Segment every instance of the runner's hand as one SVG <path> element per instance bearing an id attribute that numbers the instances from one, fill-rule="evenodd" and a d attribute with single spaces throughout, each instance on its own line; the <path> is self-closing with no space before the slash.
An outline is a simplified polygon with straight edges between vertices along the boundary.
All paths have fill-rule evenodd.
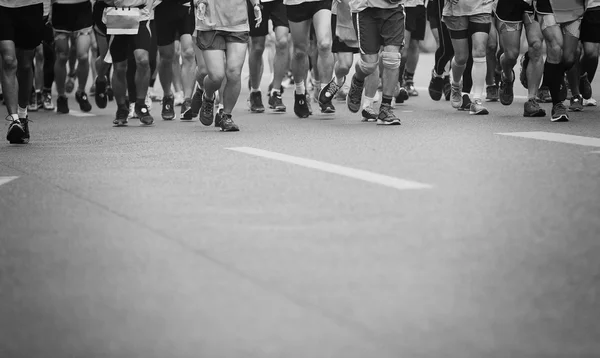
<path id="1" fill-rule="evenodd" d="M 259 28 L 261 23 L 262 23 L 262 12 L 260 7 L 259 6 L 255 6 L 253 7 L 255 18 L 256 23 L 255 27 L 258 28 Z"/>

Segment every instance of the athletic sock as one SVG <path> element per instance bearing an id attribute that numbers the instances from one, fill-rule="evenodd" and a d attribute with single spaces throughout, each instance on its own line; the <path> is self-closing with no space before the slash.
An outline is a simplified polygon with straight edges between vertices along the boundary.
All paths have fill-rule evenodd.
<path id="1" fill-rule="evenodd" d="M 372 106 L 373 102 L 374 102 L 374 98 L 372 97 L 366 97 L 365 95 L 363 102 L 363 108 L 368 108 L 366 107 Z"/>
<path id="2" fill-rule="evenodd" d="M 306 91 L 305 86 L 303 81 L 298 83 L 296 83 L 295 86 L 296 87 L 295 90 L 296 94 L 302 95 L 306 93 Z"/>
<path id="3" fill-rule="evenodd" d="M 23 108 L 22 109 L 19 105 L 18 107 L 17 114 L 19 119 L 22 119 L 27 118 L 27 107 Z"/>
<path id="4" fill-rule="evenodd" d="M 462 75 L 461 76 L 457 76 L 455 77 L 459 77 L 458 79 L 454 77 L 456 72 L 461 72 L 461 74 L 463 74 L 467 64 L 460 66 L 456 63 L 454 59 L 452 60 L 451 71 L 452 75 L 449 77 L 451 77 L 451 81 L 453 85 L 457 86 L 461 83 Z"/>
<path id="5" fill-rule="evenodd" d="M 404 80 L 407 81 L 413 81 L 414 77 L 414 73 L 412 73 L 408 71 L 405 70 L 404 75 Z"/>
<path id="6" fill-rule="evenodd" d="M 486 85 L 486 76 L 487 68 L 486 57 L 475 57 L 473 60 L 472 76 L 473 82 L 473 86 L 472 90 L 474 99 L 481 99 L 485 91 Z"/>
<path id="7" fill-rule="evenodd" d="M 591 82 L 593 81 L 594 77 L 598 67 L 598 58 L 591 58 L 584 56 L 581 60 L 581 73 L 587 73 L 588 80 Z"/>
<path id="8" fill-rule="evenodd" d="M 546 84 L 549 88 L 550 93 L 552 98 L 553 105 L 562 102 L 560 99 L 560 88 L 564 78 L 564 68 L 561 63 L 557 64 L 550 63 L 546 61 L 544 67 L 544 77 Z"/>
<path id="9" fill-rule="evenodd" d="M 392 100 L 393 97 L 384 95 L 382 97 L 382 105 L 387 105 L 391 106 Z"/>
<path id="10" fill-rule="evenodd" d="M 258 92 L 260 92 L 260 89 L 251 88 L 251 92 L 253 93 Z"/>

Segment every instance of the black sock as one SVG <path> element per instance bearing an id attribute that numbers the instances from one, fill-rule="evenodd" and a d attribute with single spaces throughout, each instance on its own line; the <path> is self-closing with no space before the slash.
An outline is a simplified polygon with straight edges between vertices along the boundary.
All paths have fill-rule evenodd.
<path id="1" fill-rule="evenodd" d="M 145 98 L 140 99 L 138 98 L 135 103 L 136 107 L 140 108 L 145 106 Z"/>
<path id="2" fill-rule="evenodd" d="M 414 77 L 414 73 L 409 72 L 405 70 L 404 76 L 404 80 L 407 81 L 413 81 Z"/>
<path id="3" fill-rule="evenodd" d="M 544 80 L 549 88 L 552 99 L 553 104 L 560 103 L 560 90 L 564 77 L 564 68 L 561 63 L 557 64 L 553 64 L 546 61 L 544 67 Z"/>
<path id="4" fill-rule="evenodd" d="M 390 107 L 392 102 L 392 98 L 391 96 L 389 97 L 385 95 L 383 95 L 382 98 L 382 105 L 390 105 Z"/>
<path id="5" fill-rule="evenodd" d="M 151 78 L 149 82 L 149 87 L 152 88 L 153 88 L 155 84 L 156 78 Z"/>
<path id="6" fill-rule="evenodd" d="M 581 74 L 587 73 L 587 74 L 588 79 L 591 83 L 593 80 L 598 67 L 598 57 L 592 58 L 594 57 L 588 57 L 584 56 L 581 60 Z"/>

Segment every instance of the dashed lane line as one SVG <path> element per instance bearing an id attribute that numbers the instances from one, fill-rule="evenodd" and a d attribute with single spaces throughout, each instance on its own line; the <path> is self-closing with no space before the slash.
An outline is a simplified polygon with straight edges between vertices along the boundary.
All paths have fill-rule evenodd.
<path id="1" fill-rule="evenodd" d="M 351 168 L 305 158 L 297 157 L 270 151 L 248 147 L 235 147 L 226 149 L 256 156 L 296 165 L 351 178 L 400 190 L 431 189 L 431 185 L 384 175 L 358 169 Z"/>
<path id="2" fill-rule="evenodd" d="M 496 133 L 499 135 L 510 136 L 531 139 L 541 140 L 554 142 L 584 146 L 596 147 L 600 147 L 600 138 L 580 136 L 549 132 L 534 131 L 532 132 L 524 132 L 502 133 Z"/>
<path id="3" fill-rule="evenodd" d="M 0 186 L 1 186 L 13 180 L 19 178 L 16 176 L 9 176 L 1 177 L 0 175 Z"/>

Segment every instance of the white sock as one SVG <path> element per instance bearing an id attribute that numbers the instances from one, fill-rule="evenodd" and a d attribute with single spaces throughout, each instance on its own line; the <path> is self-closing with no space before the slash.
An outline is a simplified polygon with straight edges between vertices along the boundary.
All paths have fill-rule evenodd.
<path id="1" fill-rule="evenodd" d="M 260 92 L 260 89 L 251 88 L 251 92 L 253 93 L 258 92 Z"/>
<path id="2" fill-rule="evenodd" d="M 13 114 L 9 115 L 14 119 L 12 120 L 19 120 L 19 118 L 18 114 Z"/>
<path id="3" fill-rule="evenodd" d="M 23 119 L 27 117 L 27 108 L 21 108 L 19 105 L 18 108 L 17 114 L 19 119 Z"/>
<path id="4" fill-rule="evenodd" d="M 279 89 L 273 88 L 272 88 L 270 93 L 271 95 L 271 96 L 275 94 L 275 93 L 279 93 L 280 92 Z"/>
<path id="5" fill-rule="evenodd" d="M 474 100 L 482 99 L 484 93 L 486 88 L 486 78 L 487 68 L 486 57 L 474 57 L 473 62 L 472 74 L 473 84 L 472 91 Z"/>
<path id="6" fill-rule="evenodd" d="M 369 97 L 365 96 L 363 102 L 363 109 L 373 105 L 374 100 L 374 97 Z"/>
<path id="7" fill-rule="evenodd" d="M 295 90 L 296 94 L 305 94 L 306 92 L 305 85 L 303 81 L 299 83 L 297 83 L 295 84 L 296 88 Z"/>

